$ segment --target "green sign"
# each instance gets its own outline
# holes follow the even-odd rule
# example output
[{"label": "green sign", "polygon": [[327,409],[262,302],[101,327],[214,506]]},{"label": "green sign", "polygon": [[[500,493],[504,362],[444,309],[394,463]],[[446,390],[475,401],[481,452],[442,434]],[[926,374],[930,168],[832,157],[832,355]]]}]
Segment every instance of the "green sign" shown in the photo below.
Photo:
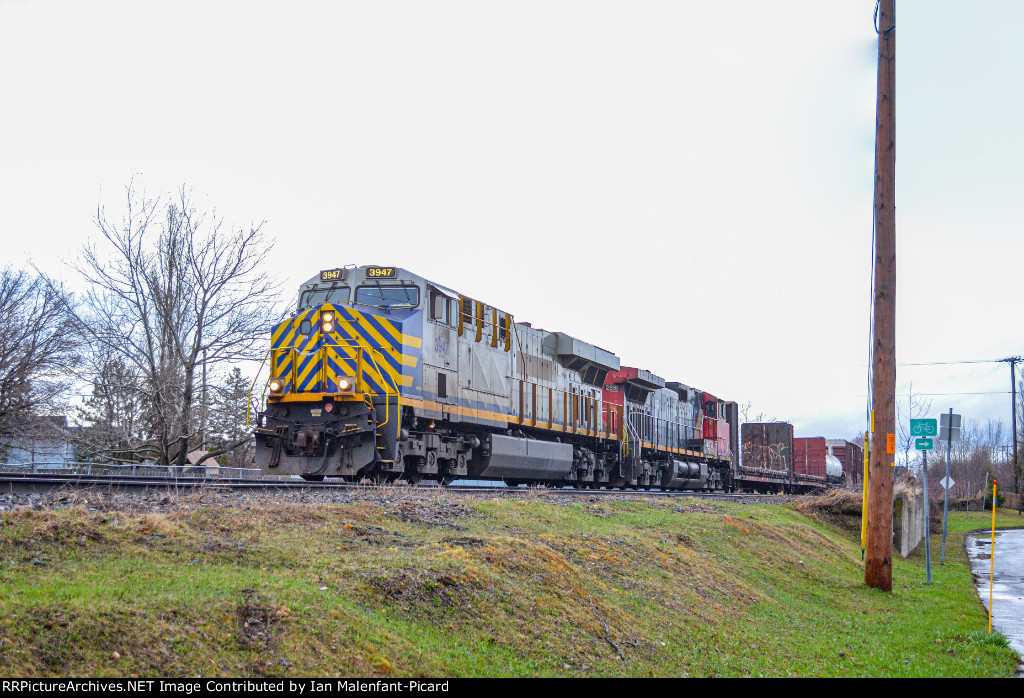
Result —
[{"label": "green sign", "polygon": [[911,419],[910,426],[912,436],[917,437],[929,437],[936,436],[938,432],[938,424],[936,419]]},{"label": "green sign", "polygon": [[933,444],[933,440],[929,438],[916,438],[915,441],[915,448],[918,450],[933,450],[934,446]]}]

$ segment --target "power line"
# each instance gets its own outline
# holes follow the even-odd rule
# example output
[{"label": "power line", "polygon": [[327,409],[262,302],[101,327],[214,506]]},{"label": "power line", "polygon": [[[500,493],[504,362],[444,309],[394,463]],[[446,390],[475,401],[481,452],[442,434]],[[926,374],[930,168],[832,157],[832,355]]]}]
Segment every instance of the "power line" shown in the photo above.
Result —
[{"label": "power line", "polygon": [[1011,391],[982,391],[980,392],[958,392],[936,393],[915,393],[916,395],[925,396],[937,396],[960,395],[988,395],[997,394],[1002,395],[1009,394]]},{"label": "power line", "polygon": [[945,365],[968,364],[1000,363],[1006,361],[1005,359],[996,359],[994,360],[974,360],[952,361],[921,362],[913,363],[898,363],[897,366],[928,366]]},{"label": "power line", "polygon": [[[1001,395],[1010,394],[1011,391],[980,391],[976,392],[950,392],[924,393],[914,392],[914,396],[944,396],[967,395]],[[864,395],[858,395],[854,397],[864,397]]]}]

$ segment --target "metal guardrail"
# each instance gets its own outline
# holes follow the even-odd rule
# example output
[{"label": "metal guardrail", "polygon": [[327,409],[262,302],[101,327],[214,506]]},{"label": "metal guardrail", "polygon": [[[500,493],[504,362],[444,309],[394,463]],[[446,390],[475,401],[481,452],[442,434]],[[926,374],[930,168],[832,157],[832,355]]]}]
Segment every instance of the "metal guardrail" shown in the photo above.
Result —
[{"label": "metal guardrail", "polygon": [[216,465],[194,465],[178,466],[151,464],[113,464],[89,462],[54,462],[15,463],[0,463],[0,473],[104,475],[174,478],[231,479],[266,479],[258,468],[233,468]]}]

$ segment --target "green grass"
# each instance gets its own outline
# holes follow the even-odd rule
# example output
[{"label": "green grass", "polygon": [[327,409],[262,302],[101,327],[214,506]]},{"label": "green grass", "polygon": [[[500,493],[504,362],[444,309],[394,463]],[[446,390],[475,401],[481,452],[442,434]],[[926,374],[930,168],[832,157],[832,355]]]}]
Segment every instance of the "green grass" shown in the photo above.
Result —
[{"label": "green grass", "polygon": [[[538,676],[1012,676],[1017,658],[999,635],[988,636],[961,544],[963,531],[986,526],[981,514],[952,516],[946,566],[939,566],[934,545],[933,585],[925,585],[923,555],[894,560],[894,588],[891,595],[864,588],[858,535],[807,517],[789,507],[710,504],[684,499],[551,502],[542,497],[475,501],[419,494],[384,508],[372,504],[332,505],[273,504],[254,509],[207,508],[165,515],[92,514],[78,508],[0,514],[0,673],[15,676],[231,675]],[[1017,514],[1000,513],[999,525],[1019,525]]]}]

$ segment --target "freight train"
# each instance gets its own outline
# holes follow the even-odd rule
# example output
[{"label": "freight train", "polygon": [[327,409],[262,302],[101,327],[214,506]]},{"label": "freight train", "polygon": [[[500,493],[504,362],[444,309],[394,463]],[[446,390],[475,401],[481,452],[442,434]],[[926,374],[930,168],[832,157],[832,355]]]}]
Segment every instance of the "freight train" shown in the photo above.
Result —
[{"label": "freight train", "polygon": [[772,445],[772,460],[740,465],[738,404],[639,368],[624,366],[614,353],[561,332],[550,332],[516,320],[510,313],[400,268],[380,265],[326,269],[300,286],[296,311],[271,329],[268,380],[255,426],[256,464],[263,472],[319,480],[327,477],[380,482],[435,480],[443,484],[465,478],[555,486],[736,491],[791,491],[827,485],[830,478],[796,472],[792,442]]}]

